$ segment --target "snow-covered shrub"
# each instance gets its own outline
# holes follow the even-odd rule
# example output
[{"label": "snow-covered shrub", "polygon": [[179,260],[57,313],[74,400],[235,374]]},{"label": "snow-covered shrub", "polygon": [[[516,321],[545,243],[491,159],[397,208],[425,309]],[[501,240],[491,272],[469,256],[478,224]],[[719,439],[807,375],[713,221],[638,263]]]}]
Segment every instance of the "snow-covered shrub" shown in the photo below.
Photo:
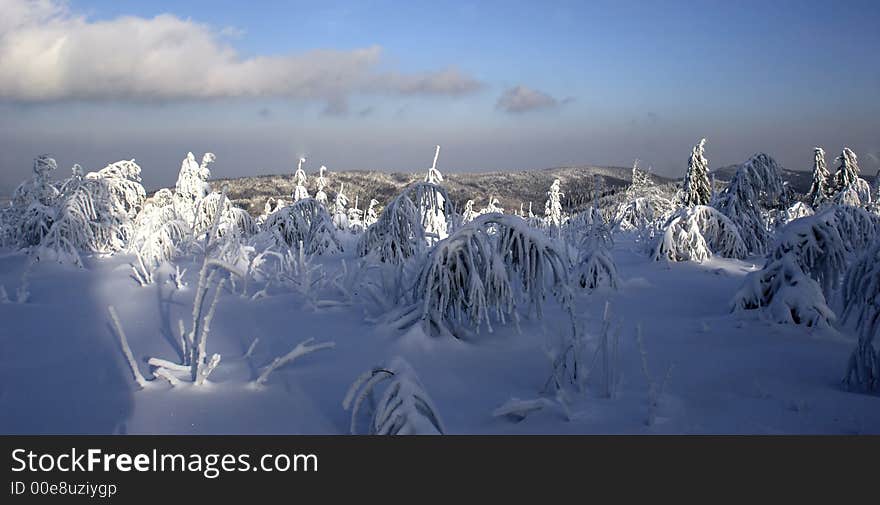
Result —
[{"label": "snow-covered shrub", "polygon": [[[839,164],[838,168],[834,176],[835,203],[845,204],[858,206],[861,205],[867,206],[872,202],[870,185],[865,180],[860,177],[860,172],[857,157],[853,151],[847,147],[843,149],[842,154],[835,159]],[[840,194],[845,192],[854,193],[856,194],[843,195]]]},{"label": "snow-covered shrub", "polygon": [[803,202],[797,201],[778,215],[776,222],[777,227],[782,226],[802,217],[807,217],[815,214],[813,208]]},{"label": "snow-covered shrub", "polygon": [[47,234],[55,219],[55,210],[54,206],[59,195],[59,190],[51,183],[50,178],[52,172],[58,168],[55,160],[47,155],[41,155],[34,160],[32,178],[18,186],[12,196],[12,207],[4,213],[8,236],[6,240],[20,247],[37,246]]},{"label": "snow-covered shrub", "polygon": [[425,182],[420,182],[407,187],[386,206],[376,222],[368,228],[360,238],[357,246],[359,256],[366,256],[374,253],[380,261],[398,264],[422,251],[431,240],[427,235],[426,230],[430,221],[436,218],[431,209],[439,209],[448,220],[455,214],[445,189],[440,186]]},{"label": "snow-covered shrub", "polygon": [[873,217],[863,209],[835,206],[814,215],[794,220],[781,230],[775,246],[767,258],[765,266],[759,271],[748,274],[743,285],[734,298],[734,311],[762,309],[774,322],[812,326],[824,326],[837,318],[826,302],[837,287],[846,267],[847,259],[876,237],[876,225]]},{"label": "snow-covered shrub", "polygon": [[712,192],[710,185],[709,176],[708,161],[704,156],[706,139],[704,138],[693,149],[688,161],[688,167],[680,196],[680,200],[684,206],[707,205],[710,203]]},{"label": "snow-covered shrub", "polygon": [[296,183],[296,186],[292,197],[294,202],[307,198],[311,198],[306,187],[307,181],[307,177],[302,168],[303,163],[306,161],[305,158],[299,158],[297,169],[294,175],[294,179]]},{"label": "snow-covered shrub", "polygon": [[761,153],[753,156],[739,167],[733,179],[712,205],[735,224],[749,253],[764,254],[772,237],[770,232],[767,211],[779,206],[779,201],[784,193],[783,182],[779,174],[780,170],[775,160],[766,154]]},{"label": "snow-covered shrub", "polygon": [[880,243],[874,243],[850,268],[845,275],[842,292],[843,306],[843,321],[855,324],[858,335],[858,341],[849,359],[843,382],[848,388],[866,391],[880,391],[880,351],[875,349],[873,343],[876,335],[880,328]]},{"label": "snow-covered shrub", "polygon": [[224,192],[212,192],[197,202],[195,209],[195,215],[193,225],[193,235],[197,238],[209,233],[215,220],[215,217],[219,211],[220,217],[219,225],[215,231],[218,236],[228,233],[234,233],[240,236],[250,236],[258,231],[256,222],[246,210],[234,206]]},{"label": "snow-covered shrub", "polygon": [[825,157],[825,151],[820,147],[814,147],[814,158],[811,187],[806,195],[807,202],[815,209],[819,209],[826,201],[831,191],[829,186],[830,174],[827,168]]},{"label": "snow-covered shrub", "polygon": [[287,248],[298,248],[300,243],[307,254],[320,254],[337,252],[342,250],[342,246],[336,236],[333,222],[325,206],[316,200],[311,198],[298,201],[288,206],[277,210],[266,219],[263,229],[273,237],[279,245],[283,245]]},{"label": "snow-covered shrub", "polygon": [[839,190],[834,196],[832,200],[835,205],[857,207],[861,207],[864,203],[860,195],[860,192],[854,187],[846,187]]},{"label": "snow-covered shrub", "polygon": [[358,208],[358,198],[356,195],[354,206],[348,209],[348,213],[347,215],[349,227],[347,228],[353,233],[362,233],[365,227],[363,218],[364,212]]},{"label": "snow-covered shrub", "polygon": [[591,229],[584,236],[578,247],[578,256],[574,268],[573,276],[578,285],[582,288],[591,290],[603,286],[616,289],[618,285],[618,278],[616,266],[609,249],[609,242],[602,233]]},{"label": "snow-covered shrub", "polygon": [[673,202],[663,194],[662,190],[652,180],[648,172],[641,170],[637,160],[633,163],[632,176],[632,182],[623,196],[623,200],[616,208],[615,215],[613,220],[615,229],[626,231],[635,231],[648,236],[656,224],[665,220],[673,210]]},{"label": "snow-covered shrub", "polygon": [[657,242],[654,246],[652,256],[655,260],[666,259],[670,261],[706,261],[713,253],[723,257],[742,258],[747,255],[747,249],[735,224],[713,207],[698,205],[681,209],[667,221]]},{"label": "snow-covered shrub", "polygon": [[491,333],[493,321],[504,324],[511,320],[517,324],[521,315],[534,313],[540,319],[543,314],[543,305],[550,291],[569,310],[570,306],[568,267],[565,253],[539,231],[532,229],[520,218],[498,214],[486,214],[465,225],[435,246],[424,263],[409,297],[412,303],[401,311],[398,321],[409,322],[421,321],[426,333],[432,335],[449,335],[461,338],[479,332],[484,324]]},{"label": "snow-covered shrub", "polygon": [[[365,401],[374,406],[366,433],[372,435],[416,435],[443,434],[445,430],[437,410],[412,367],[402,357],[395,357],[385,366],[377,366],[358,377],[348,391],[343,401],[344,410],[351,410],[351,434],[358,434],[358,419]],[[385,388],[377,402],[373,396],[377,386],[387,381]]]},{"label": "snow-covered shrub", "polygon": [[97,172],[87,174],[83,179],[75,175],[65,186],[66,192],[56,199],[54,220],[40,243],[39,255],[52,257],[60,261],[81,264],[78,252],[97,253],[112,253],[125,248],[132,234],[132,221],[146,198],[146,193],[140,182],[140,167],[133,160],[114,163]]}]

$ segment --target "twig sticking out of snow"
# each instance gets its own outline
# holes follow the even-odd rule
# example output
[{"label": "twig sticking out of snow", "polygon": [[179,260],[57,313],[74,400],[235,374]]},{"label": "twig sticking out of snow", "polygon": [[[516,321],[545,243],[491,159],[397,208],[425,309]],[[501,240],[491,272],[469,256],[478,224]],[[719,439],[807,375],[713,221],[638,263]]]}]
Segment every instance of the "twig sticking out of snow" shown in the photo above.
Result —
[{"label": "twig sticking out of snow", "polygon": [[335,342],[325,342],[315,345],[309,345],[314,341],[314,337],[300,343],[289,352],[283,356],[277,357],[265,368],[257,379],[252,383],[258,386],[263,385],[268,379],[270,374],[277,369],[303,356],[319,350],[332,348],[335,347]]},{"label": "twig sticking out of snow", "polygon": [[246,359],[251,357],[259,341],[259,337],[255,337],[251,344],[249,346],[246,352],[243,356],[244,357],[241,358]]},{"label": "twig sticking out of snow", "polygon": [[135,380],[140,387],[143,388],[147,386],[147,382],[138,368],[129,345],[124,331],[119,321],[115,308],[111,304],[108,308],[109,313],[120,341],[123,353],[132,371]]}]

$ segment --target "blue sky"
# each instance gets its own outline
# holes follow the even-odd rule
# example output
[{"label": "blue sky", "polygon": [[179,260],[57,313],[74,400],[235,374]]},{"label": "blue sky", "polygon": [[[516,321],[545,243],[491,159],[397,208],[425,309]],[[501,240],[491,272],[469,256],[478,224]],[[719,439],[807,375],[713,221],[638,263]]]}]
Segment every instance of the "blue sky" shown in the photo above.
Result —
[{"label": "blue sky", "polygon": [[[523,169],[569,164],[628,164],[637,157],[663,175],[681,175],[691,146],[705,135],[710,164],[718,166],[739,162],[756,151],[766,151],[792,169],[808,169],[813,145],[823,145],[830,154],[849,144],[860,156],[863,171],[873,173],[880,165],[880,67],[876,56],[880,45],[880,2],[752,1],[724,2],[427,2],[135,1],[75,0],[62,4],[48,0],[36,7],[21,0],[0,0],[23,21],[0,26],[9,35],[0,46],[0,190],[7,190],[26,174],[33,156],[50,151],[64,168],[77,161],[93,170],[122,157],[139,159],[148,185],[170,184],[186,151],[218,153],[217,176],[288,172],[300,153],[333,169],[419,170],[430,163],[433,143],[444,144],[440,167],[447,170]],[[64,38],[63,50],[52,54],[52,41]],[[316,68],[313,79],[296,80]]]}]

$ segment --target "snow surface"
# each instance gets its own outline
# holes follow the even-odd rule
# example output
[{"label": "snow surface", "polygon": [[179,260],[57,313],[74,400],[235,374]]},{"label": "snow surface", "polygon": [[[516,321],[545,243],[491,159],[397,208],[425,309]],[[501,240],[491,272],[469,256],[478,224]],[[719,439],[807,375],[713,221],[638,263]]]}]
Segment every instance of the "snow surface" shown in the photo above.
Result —
[{"label": "snow surface", "polygon": [[[107,307],[114,305],[142,374],[152,377],[146,361],[150,356],[178,362],[177,319],[189,322],[201,259],[185,258],[178,261],[187,287],[178,291],[169,277],[173,270],[159,269],[155,284],[141,288],[131,277],[132,256],[83,257],[85,269],[44,261],[33,266],[28,277],[30,296],[26,303],[13,303],[30,256],[6,251],[0,254],[0,282],[13,300],[0,306],[0,433],[348,434],[352,415],[341,404],[352,382],[365,371],[400,355],[412,366],[443,420],[446,434],[605,433],[880,433],[880,396],[847,392],[840,383],[856,339],[853,332],[772,324],[752,312],[731,314],[731,300],[748,272],[761,268],[762,258],[739,260],[713,257],[700,264],[654,262],[624,237],[618,238],[612,252],[620,279],[619,289],[576,294],[576,309],[594,349],[606,299],[611,302],[611,317],[620,331],[615,394],[610,398],[600,398],[598,377],[591,378],[584,393],[567,392],[567,409],[553,396],[533,403],[542,407],[514,416],[496,414],[513,400],[536,401],[552,369],[545,350],[566,333],[568,321],[557,304],[547,303],[544,320],[522,320],[519,333],[513,325],[501,326],[474,343],[426,336],[417,324],[404,333],[367,320],[359,305],[315,308],[295,292],[270,291],[268,296],[254,300],[229,292],[221,295],[207,350],[224,356],[205,387],[184,384],[172,389],[164,379],[153,380],[142,390],[136,384],[109,321]],[[635,335],[635,324],[641,323],[647,362],[655,381],[673,364],[652,425],[648,425],[649,389]],[[315,344],[333,341],[336,346],[306,355],[274,371],[260,388],[252,385],[262,368],[311,337]],[[343,254],[316,257],[331,277],[345,259],[354,265],[353,247]],[[255,337],[259,339],[250,356],[245,356]]]}]

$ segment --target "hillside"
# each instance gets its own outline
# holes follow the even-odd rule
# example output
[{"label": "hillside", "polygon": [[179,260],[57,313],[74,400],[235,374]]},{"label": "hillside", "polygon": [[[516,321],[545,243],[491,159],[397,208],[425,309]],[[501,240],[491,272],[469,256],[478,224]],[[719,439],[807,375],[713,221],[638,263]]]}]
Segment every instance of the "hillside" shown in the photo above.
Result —
[{"label": "hillside", "polygon": [[[511,210],[518,209],[521,203],[527,209],[530,201],[536,213],[542,212],[547,190],[555,178],[560,179],[566,196],[565,208],[579,208],[591,201],[593,193],[593,176],[601,176],[605,192],[614,192],[627,186],[631,179],[631,168],[614,167],[576,166],[509,172],[459,173],[444,174],[444,184],[457,208],[462,208],[467,200],[472,199],[477,209],[487,206],[489,196],[498,198],[503,208]],[[325,190],[332,201],[340,185],[344,183],[344,192],[353,201],[357,195],[361,209],[367,200],[374,197],[383,205],[408,184],[423,180],[425,173],[390,173],[374,171],[354,171],[334,172],[326,172],[331,186]],[[260,214],[268,197],[289,199],[294,189],[293,173],[288,174],[224,179],[212,181],[216,188],[228,183],[228,195],[237,204],[253,214]],[[308,192],[315,193],[314,178],[315,174],[310,174]],[[671,179],[655,176],[657,184],[671,183]]]}]

